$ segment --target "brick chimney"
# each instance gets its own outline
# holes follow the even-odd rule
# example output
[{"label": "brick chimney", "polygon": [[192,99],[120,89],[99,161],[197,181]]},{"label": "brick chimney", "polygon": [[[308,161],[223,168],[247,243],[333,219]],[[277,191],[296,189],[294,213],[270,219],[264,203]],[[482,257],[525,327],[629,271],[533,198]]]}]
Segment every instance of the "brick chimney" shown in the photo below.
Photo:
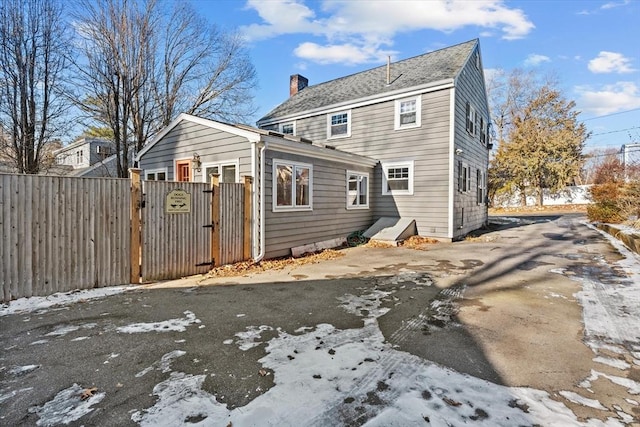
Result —
[{"label": "brick chimney", "polygon": [[299,74],[295,74],[290,76],[290,96],[292,96],[308,86],[308,79]]}]

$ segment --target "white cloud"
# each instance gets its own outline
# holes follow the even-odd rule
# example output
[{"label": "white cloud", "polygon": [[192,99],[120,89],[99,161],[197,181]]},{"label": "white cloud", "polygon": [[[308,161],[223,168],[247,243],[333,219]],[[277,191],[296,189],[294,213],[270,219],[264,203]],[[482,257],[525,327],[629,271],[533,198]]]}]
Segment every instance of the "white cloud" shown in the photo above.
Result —
[{"label": "white cloud", "polygon": [[525,37],[535,26],[521,10],[507,7],[502,0],[480,0],[471,2],[463,0],[435,0],[427,2],[420,2],[409,0],[382,0],[370,2],[343,0],[325,0],[316,11],[301,0],[249,0],[246,7],[256,11],[264,22],[243,27],[242,31],[249,40],[261,40],[285,34],[307,34],[326,38],[325,42],[306,42],[299,45],[295,52],[305,56],[301,57],[323,63],[335,62],[347,52],[352,52],[349,63],[358,63],[375,61],[387,55],[385,49],[393,44],[393,37],[399,33],[430,29],[449,33],[468,26],[481,27],[483,34],[500,32],[503,39],[511,40]]},{"label": "white cloud", "polygon": [[323,31],[323,27],[321,23],[315,19],[315,12],[302,3],[296,0],[275,0],[271,1],[249,0],[247,4],[247,8],[254,9],[267,24],[253,24],[243,27],[243,32],[249,40],[255,40],[266,39],[284,34],[305,33],[315,34]]},{"label": "white cloud", "polygon": [[630,0],[624,0],[620,2],[614,2],[614,1],[606,3],[605,4],[601,6],[601,9],[605,10],[614,8],[624,6],[630,3]]},{"label": "white cloud", "polygon": [[633,82],[618,82],[611,85],[606,85],[598,90],[585,86],[578,86],[574,88],[579,97],[577,101],[578,108],[584,112],[598,116],[623,111],[640,108],[640,88]]},{"label": "white cloud", "polygon": [[306,42],[299,45],[294,51],[295,55],[303,59],[312,61],[323,64],[339,63],[349,65],[378,61],[383,61],[386,57],[396,52],[384,51],[377,49],[370,49],[366,47],[351,44],[329,45],[324,46],[314,43]]},{"label": "white cloud", "polygon": [[631,60],[625,57],[620,53],[604,51],[601,51],[597,57],[589,61],[588,68],[592,73],[628,73],[637,71],[631,67]]},{"label": "white cloud", "polygon": [[548,56],[537,54],[531,54],[524,60],[524,65],[528,67],[534,67],[546,62],[551,62],[551,60]]}]

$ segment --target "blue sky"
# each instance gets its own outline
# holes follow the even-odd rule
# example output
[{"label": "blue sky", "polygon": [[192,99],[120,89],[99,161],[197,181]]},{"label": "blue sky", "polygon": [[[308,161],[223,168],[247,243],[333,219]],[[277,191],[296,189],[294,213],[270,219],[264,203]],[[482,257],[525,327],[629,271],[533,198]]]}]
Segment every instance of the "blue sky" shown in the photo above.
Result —
[{"label": "blue sky", "polygon": [[590,148],[620,147],[624,143],[640,142],[640,0],[586,1],[530,0],[526,1],[470,0],[463,1],[415,0],[330,0],[320,1],[298,0],[194,0],[196,7],[212,22],[226,29],[238,29],[245,37],[259,80],[255,103],[258,109],[252,123],[287,98],[290,74],[300,73],[315,84],[385,64],[388,54],[396,61],[476,38],[480,39],[485,73],[500,69],[523,68],[555,73],[566,97],[576,101],[580,116],[593,135],[586,145]]}]

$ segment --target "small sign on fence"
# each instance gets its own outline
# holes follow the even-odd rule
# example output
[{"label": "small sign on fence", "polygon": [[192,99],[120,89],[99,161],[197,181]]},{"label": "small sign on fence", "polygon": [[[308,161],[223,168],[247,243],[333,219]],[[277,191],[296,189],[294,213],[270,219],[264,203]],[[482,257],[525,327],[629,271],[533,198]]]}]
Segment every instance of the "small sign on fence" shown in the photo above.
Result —
[{"label": "small sign on fence", "polygon": [[166,198],[165,207],[166,213],[170,214],[175,213],[191,213],[191,194],[183,190],[178,189],[174,189],[167,194]]}]

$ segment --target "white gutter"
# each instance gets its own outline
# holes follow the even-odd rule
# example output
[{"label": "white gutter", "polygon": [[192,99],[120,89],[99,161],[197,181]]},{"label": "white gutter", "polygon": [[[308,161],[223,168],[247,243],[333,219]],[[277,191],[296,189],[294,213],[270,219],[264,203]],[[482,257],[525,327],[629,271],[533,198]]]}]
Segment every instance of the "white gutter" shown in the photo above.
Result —
[{"label": "white gutter", "polygon": [[[264,191],[265,183],[265,157],[264,155],[267,145],[265,141],[260,148],[260,219],[259,224],[256,222],[255,233],[255,237],[257,238],[259,230],[261,232],[260,237],[259,253],[254,258],[254,262],[259,262],[265,257],[265,240],[266,236],[265,229],[265,202]],[[258,205],[254,202],[254,206]]]}]

